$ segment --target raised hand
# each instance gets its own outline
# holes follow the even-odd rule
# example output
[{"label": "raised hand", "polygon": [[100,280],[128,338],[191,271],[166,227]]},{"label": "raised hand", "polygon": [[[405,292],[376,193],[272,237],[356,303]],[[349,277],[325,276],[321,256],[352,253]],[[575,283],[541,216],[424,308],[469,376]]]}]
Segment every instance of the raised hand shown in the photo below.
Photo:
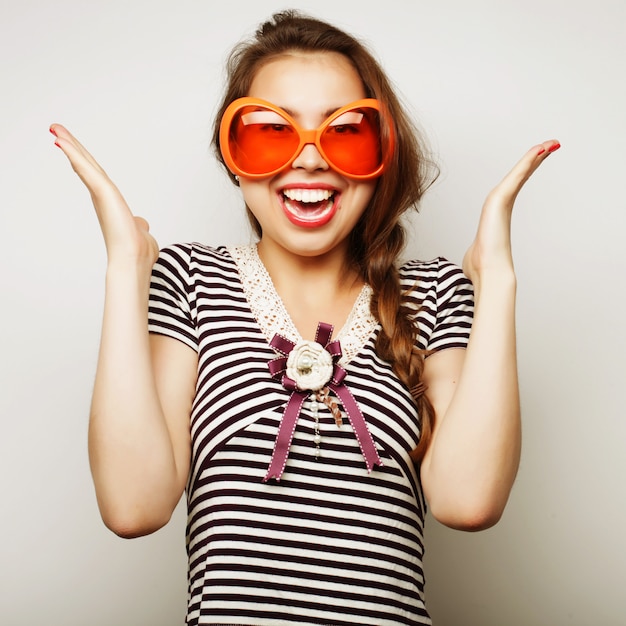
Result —
[{"label": "raised hand", "polygon": [[66,155],[73,169],[88,189],[98,218],[105,242],[109,264],[116,263],[142,265],[147,269],[151,268],[158,255],[158,244],[149,232],[148,223],[144,218],[133,216],[121,193],[98,163],[73,135],[63,125],[53,124],[49,130],[56,138],[55,143]]},{"label": "raised hand", "polygon": [[483,206],[476,236],[466,253],[463,262],[463,270],[476,286],[480,285],[481,277],[490,272],[513,274],[513,262],[511,248],[511,219],[513,207],[518,194],[526,182],[551,153],[561,147],[557,140],[549,140],[530,149],[493,190],[489,193]]}]

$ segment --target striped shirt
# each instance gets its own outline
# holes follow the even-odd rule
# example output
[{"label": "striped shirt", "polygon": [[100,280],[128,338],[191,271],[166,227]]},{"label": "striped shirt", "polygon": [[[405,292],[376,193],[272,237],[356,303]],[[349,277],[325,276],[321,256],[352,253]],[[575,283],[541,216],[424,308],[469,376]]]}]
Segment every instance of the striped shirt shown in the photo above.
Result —
[{"label": "striped shirt", "polygon": [[[330,410],[322,404],[315,422],[313,395],[302,406],[281,480],[264,482],[281,418],[291,392],[269,373],[268,363],[278,355],[269,344],[276,327],[296,344],[300,339],[253,247],[232,248],[187,244],[163,248],[152,275],[149,320],[149,331],[176,338],[199,353],[198,377],[191,417],[192,459],[187,489],[188,607],[186,624],[301,625],[398,625],[431,624],[424,602],[423,529],[426,508],[417,471],[408,454],[419,441],[419,421],[412,398],[387,363],[378,358],[374,348],[379,325],[369,312],[370,288],[364,288],[346,325],[335,335],[346,347],[341,363],[347,374],[345,382],[363,413],[383,465],[368,473],[363,456],[348,419],[339,429]],[[416,313],[420,348],[431,350],[466,346],[471,326],[473,301],[471,285],[458,266],[440,258],[428,262],[412,261],[401,266],[401,278],[406,300]],[[315,432],[322,436],[316,456]]]}]

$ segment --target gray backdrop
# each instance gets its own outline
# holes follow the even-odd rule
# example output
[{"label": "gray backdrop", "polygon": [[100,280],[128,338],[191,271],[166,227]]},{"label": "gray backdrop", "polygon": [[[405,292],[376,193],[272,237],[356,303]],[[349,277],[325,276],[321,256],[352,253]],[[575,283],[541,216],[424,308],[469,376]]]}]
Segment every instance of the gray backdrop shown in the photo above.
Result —
[{"label": "gray backdrop", "polygon": [[[521,193],[514,218],[514,244],[519,283],[519,352],[524,420],[524,447],[520,473],[502,522],[492,530],[473,535],[448,530],[428,520],[427,597],[437,626],[608,626],[624,624],[623,591],[626,569],[624,529],[626,525],[623,387],[625,380],[624,285],[626,215],[623,188],[626,147],[625,45],[626,5],[620,0],[473,0],[349,2],[320,0],[291,3],[339,24],[369,41],[425,130],[443,170],[415,222],[409,255],[427,258],[441,254],[459,263],[472,238],[483,197],[528,147],[553,136],[563,144]],[[106,257],[89,197],[47,132],[51,121],[66,124],[94,153],[126,195],[135,212],[147,217],[160,244],[196,239],[211,244],[246,242],[249,237],[239,198],[213,160],[208,147],[211,121],[222,84],[224,55],[239,38],[284,3],[271,1],[125,0],[92,3],[81,0],[2,0],[0,6],[0,122],[1,412],[0,623],[15,626],[47,623],[51,626],[168,626],[182,623],[185,598],[184,509],[180,505],[169,526],[150,537],[121,541],[101,525],[91,484],[86,449],[87,419],[99,334]]]}]

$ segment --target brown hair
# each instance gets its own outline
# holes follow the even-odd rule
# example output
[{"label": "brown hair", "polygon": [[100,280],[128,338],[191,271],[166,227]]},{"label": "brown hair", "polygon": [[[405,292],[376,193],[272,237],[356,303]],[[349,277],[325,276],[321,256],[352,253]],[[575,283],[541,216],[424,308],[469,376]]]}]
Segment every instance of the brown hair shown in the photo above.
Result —
[{"label": "brown hair", "polygon": [[[227,87],[215,120],[213,142],[217,158],[224,164],[219,147],[219,124],[226,108],[233,100],[247,95],[254,75],[263,64],[292,50],[308,52],[334,52],[344,55],[359,73],[367,96],[381,101],[393,122],[395,133],[394,152],[383,175],[378,179],[373,197],[350,236],[349,261],[360,273],[373,290],[371,311],[383,327],[377,338],[376,351],[380,358],[388,361],[399,378],[410,391],[416,403],[421,420],[421,435],[419,445],[411,455],[417,461],[421,460],[429,442],[434,412],[421,383],[424,355],[416,346],[417,330],[414,311],[404,304],[397,264],[405,245],[405,231],[400,219],[408,209],[417,207],[422,195],[436,177],[432,163],[425,156],[417,130],[403,108],[382,68],[363,43],[339,29],[323,21],[290,10],[277,13],[259,27],[253,38],[235,47],[227,61]],[[261,226],[248,209],[248,217],[257,235],[261,235]],[[232,180],[236,183],[234,175],[228,172]]]}]

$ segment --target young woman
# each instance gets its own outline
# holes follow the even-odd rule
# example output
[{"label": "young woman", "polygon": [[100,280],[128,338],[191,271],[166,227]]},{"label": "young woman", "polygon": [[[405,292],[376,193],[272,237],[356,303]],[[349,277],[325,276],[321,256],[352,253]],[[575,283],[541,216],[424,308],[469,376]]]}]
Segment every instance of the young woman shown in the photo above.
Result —
[{"label": "young woman", "polygon": [[456,529],[477,530],[496,524],[503,511],[519,464],[520,426],[514,319],[516,282],[510,248],[510,219],[515,197],[527,179],[559,144],[550,140],[532,148],[487,197],[475,239],[460,268],[443,259],[399,263],[405,236],[399,219],[418,202],[431,181],[417,136],[381,68],[360,42],[329,24],[285,11],[261,26],[253,39],[237,46],[229,61],[229,81],[213,132],[216,153],[241,191],[259,243],[228,248],[193,243],[159,249],[144,220],[132,215],[122,196],[93,158],[62,125],[51,126],[57,143],[91,193],[108,251],[104,321],[90,423],[89,452],[100,510],[107,526],[125,538],[151,533],[167,523],[185,488],[188,500],[189,602],[187,624],[430,624],[424,600],[422,535],[426,501],[436,519]]}]

